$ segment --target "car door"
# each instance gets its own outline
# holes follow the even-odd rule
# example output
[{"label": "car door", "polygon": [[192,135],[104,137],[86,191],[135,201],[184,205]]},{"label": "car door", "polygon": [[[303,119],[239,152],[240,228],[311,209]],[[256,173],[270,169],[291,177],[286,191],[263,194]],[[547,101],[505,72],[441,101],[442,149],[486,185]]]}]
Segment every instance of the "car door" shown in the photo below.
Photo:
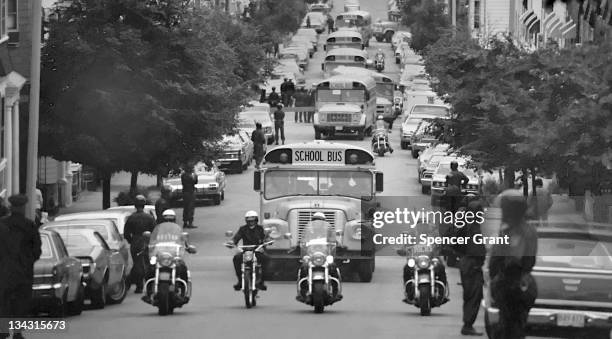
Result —
[{"label": "car door", "polygon": [[253,158],[254,146],[254,145],[249,136],[245,131],[240,131],[240,133],[245,144],[245,151],[247,155],[247,162],[251,159]]},{"label": "car door", "polygon": [[125,267],[124,260],[119,252],[119,251],[110,249],[110,248],[104,239],[97,231],[94,235],[102,247],[102,251],[101,256],[107,256],[109,278],[108,282],[108,286],[113,286],[121,281],[124,271]]},{"label": "car door", "polygon": [[224,191],[226,183],[226,177],[224,172],[219,170],[215,163],[214,165],[213,163],[213,168],[216,174],[218,185],[219,183],[219,191]]}]

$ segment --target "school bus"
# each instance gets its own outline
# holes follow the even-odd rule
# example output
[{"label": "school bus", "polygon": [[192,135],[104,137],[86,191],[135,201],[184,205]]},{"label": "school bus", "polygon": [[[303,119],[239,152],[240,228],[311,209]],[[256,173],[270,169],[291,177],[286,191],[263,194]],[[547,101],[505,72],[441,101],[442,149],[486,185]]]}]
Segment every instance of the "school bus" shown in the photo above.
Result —
[{"label": "school bus", "polygon": [[336,48],[328,51],[325,57],[324,61],[322,65],[322,69],[324,76],[329,76],[334,69],[341,66],[347,66],[364,68],[365,70],[367,63],[368,59],[368,55],[366,51],[360,49],[352,48],[347,48],[343,47],[341,48]]},{"label": "school bus", "polygon": [[336,48],[348,48],[363,49],[365,48],[361,34],[357,31],[347,30],[339,30],[329,34],[325,42],[324,50],[329,51]]},{"label": "school bus", "polygon": [[265,155],[262,168],[254,173],[254,190],[260,194],[260,214],[264,228],[268,231],[275,243],[267,248],[272,268],[292,266],[293,270],[300,257],[298,244],[302,238],[304,230],[315,212],[323,212],[325,219],[336,232],[339,243],[335,259],[338,265],[358,273],[362,281],[368,282],[372,279],[375,263],[375,254],[373,240],[373,229],[364,220],[368,211],[376,207],[376,194],[383,191],[383,173],[376,169],[373,155],[365,149],[351,145],[321,141],[313,141],[276,147]]},{"label": "school bus", "polygon": [[350,75],[338,75],[326,79],[319,83],[314,85],[315,101],[314,130],[316,140],[320,139],[323,133],[330,138],[337,134],[356,133],[359,139],[363,139],[365,135],[370,135],[376,120],[376,105],[377,99],[376,84],[373,78],[368,76]]},{"label": "school bus", "polygon": [[373,37],[372,22],[371,16],[369,12],[359,10],[355,10],[339,14],[336,18],[336,27],[357,27],[361,33],[365,47],[369,47],[369,40]]}]

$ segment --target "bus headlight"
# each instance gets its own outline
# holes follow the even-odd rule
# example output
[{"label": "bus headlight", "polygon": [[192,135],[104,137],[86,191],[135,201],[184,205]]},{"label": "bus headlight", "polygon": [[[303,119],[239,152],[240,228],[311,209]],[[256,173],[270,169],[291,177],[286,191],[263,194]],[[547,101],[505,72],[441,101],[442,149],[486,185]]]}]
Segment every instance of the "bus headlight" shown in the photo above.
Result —
[{"label": "bus headlight", "polygon": [[353,225],[351,237],[355,240],[361,240],[362,238],[362,236],[361,225],[355,225],[354,227]]},{"label": "bus headlight", "polygon": [[268,233],[269,237],[273,239],[277,239],[281,237],[281,234],[278,229],[278,226],[274,225],[269,225],[266,230]]}]

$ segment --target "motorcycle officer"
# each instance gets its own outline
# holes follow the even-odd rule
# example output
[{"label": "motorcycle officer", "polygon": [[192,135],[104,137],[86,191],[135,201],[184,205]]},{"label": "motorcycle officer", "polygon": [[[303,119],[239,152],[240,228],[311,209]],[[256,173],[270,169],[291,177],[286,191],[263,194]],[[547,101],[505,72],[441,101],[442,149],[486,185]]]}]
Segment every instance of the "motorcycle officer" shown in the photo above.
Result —
[{"label": "motorcycle officer", "polygon": [[[227,243],[235,246],[242,240],[244,246],[260,245],[265,242],[267,238],[263,226],[258,224],[258,213],[252,210],[245,213],[245,219],[246,225],[241,226],[233,238],[233,239]],[[257,289],[264,291],[266,291],[267,287],[264,282],[264,278],[269,258],[264,252],[255,252],[257,260],[261,266],[260,279],[256,285]],[[241,269],[242,257],[242,253],[237,253],[233,258],[234,267],[237,278],[237,283],[233,286],[236,291],[240,291],[242,284],[242,273]]]},{"label": "motorcycle officer", "polygon": [[375,56],[375,60],[380,60],[384,62],[385,56],[382,50],[383,49],[378,49],[378,50]]},{"label": "motorcycle officer", "polygon": [[[435,278],[444,284],[448,296],[448,285],[446,273],[445,268],[443,261],[440,257],[440,249],[441,248],[437,247],[433,249],[432,258],[438,258],[438,264],[434,266],[434,270]],[[420,234],[434,235],[434,225],[422,224],[418,224],[416,227],[415,237],[418,239]],[[408,264],[405,264],[403,271],[403,279],[404,285],[409,280],[413,278],[415,268],[411,268]],[[450,300],[445,296],[444,303]],[[403,299],[404,302],[408,303],[408,299]]]},{"label": "motorcycle officer", "polygon": [[[317,212],[313,214],[310,221],[306,226],[304,230],[303,241],[305,243],[316,238],[322,234],[326,234],[327,242],[330,243],[336,243],[337,241],[335,232],[333,227],[331,227],[330,223],[325,220],[325,215],[321,212]],[[340,280],[341,278],[340,272],[334,262],[329,265],[329,271],[331,276]],[[298,273],[300,279],[305,277],[308,273],[308,263],[304,262],[299,268]],[[305,295],[299,294],[296,298],[297,300],[303,302],[305,299]],[[337,298],[338,300],[342,299],[342,295],[338,292]],[[306,290],[307,286],[301,287],[302,291]]]},{"label": "motorcycle officer", "polygon": [[145,274],[146,266],[146,240],[142,234],[147,231],[151,232],[155,226],[156,222],[154,217],[144,211],[144,207],[146,203],[146,198],[142,195],[137,195],[134,204],[137,211],[128,217],[125,224],[124,231],[125,239],[130,245],[130,250],[133,262],[132,270],[129,275],[130,284],[136,284],[135,293],[142,293],[143,285],[143,278]]},{"label": "motorcycle officer", "polygon": [[388,135],[388,131],[383,115],[379,115],[375,123],[375,129],[373,133],[372,134],[372,145],[376,143],[379,136],[381,135],[383,136],[385,141],[386,147],[388,147],[390,153],[393,153],[393,149],[389,141]]},{"label": "motorcycle officer", "polygon": [[[160,234],[180,235],[182,232],[182,228],[176,222],[176,213],[171,209],[167,209],[162,214],[162,218],[152,231],[150,239],[156,241]],[[187,282],[188,280],[188,270],[183,260],[177,261],[176,272],[177,276]],[[154,277],[155,273],[155,267],[148,264],[145,279],[146,281]],[[147,292],[141,299],[147,303],[151,303],[150,295],[151,295],[153,287],[151,283],[147,288]],[[189,248],[189,244],[186,239],[182,239],[184,243],[185,248]],[[149,246],[149,253],[152,248]]]}]

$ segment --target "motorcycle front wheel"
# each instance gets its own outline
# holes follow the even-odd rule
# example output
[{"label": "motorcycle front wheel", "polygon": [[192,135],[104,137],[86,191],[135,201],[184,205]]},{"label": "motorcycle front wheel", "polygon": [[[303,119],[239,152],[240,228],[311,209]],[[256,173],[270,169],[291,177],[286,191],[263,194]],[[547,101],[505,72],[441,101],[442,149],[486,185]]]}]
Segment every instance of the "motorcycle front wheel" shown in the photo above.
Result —
[{"label": "motorcycle front wheel", "polygon": [[158,300],[158,313],[161,317],[172,313],[172,308],[171,304],[169,288],[169,284],[164,282],[165,283],[159,283],[157,296]]},{"label": "motorcycle front wheel", "polygon": [[421,285],[423,286],[419,286],[419,302],[420,314],[423,316],[429,316],[431,313],[431,299],[430,286],[428,285]]},{"label": "motorcycle front wheel", "polygon": [[324,311],[324,289],[323,282],[321,281],[315,281],[317,282],[313,282],[312,293],[312,300],[314,308],[314,312],[317,313],[323,313]]},{"label": "motorcycle front wheel", "polygon": [[255,296],[252,290],[251,291],[252,281],[251,274],[245,274],[244,277],[244,284],[243,289],[244,291],[245,305],[247,308],[251,308],[256,305],[255,298]]}]

